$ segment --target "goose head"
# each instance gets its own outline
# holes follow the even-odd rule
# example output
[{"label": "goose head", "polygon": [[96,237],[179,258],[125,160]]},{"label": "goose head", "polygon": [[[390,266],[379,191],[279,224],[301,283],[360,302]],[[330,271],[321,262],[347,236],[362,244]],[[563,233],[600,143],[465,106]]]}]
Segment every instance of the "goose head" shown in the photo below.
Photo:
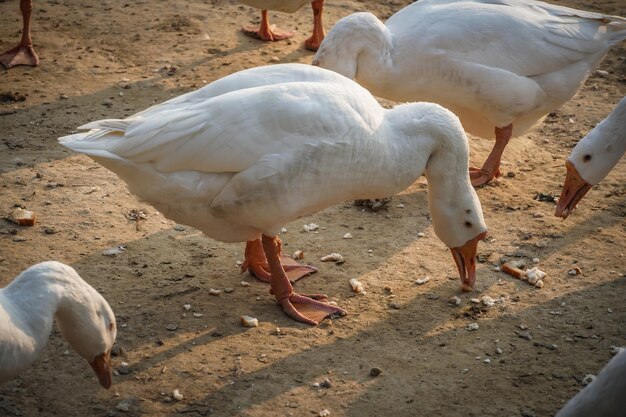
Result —
[{"label": "goose head", "polygon": [[619,103],[611,114],[594,128],[576,145],[565,164],[567,172],[561,195],[558,201],[555,213],[557,217],[567,218],[575,208],[578,203],[592,187],[603,179],[617,163],[626,150],[626,96]]},{"label": "goose head", "polygon": [[481,206],[473,187],[469,184],[450,200],[435,199],[431,197],[432,191],[429,190],[429,205],[435,233],[438,237],[450,250],[457,267],[461,283],[461,291],[472,291],[476,280],[476,255],[479,241],[485,238],[487,234],[487,227],[484,220]]},{"label": "goose head", "polygon": [[81,291],[77,291],[61,303],[56,315],[58,328],[61,334],[76,351],[81,356],[88,361],[97,376],[100,383],[104,388],[110,388],[112,381],[111,352],[116,336],[116,324],[115,317],[108,303],[95,289],[85,283]]},{"label": "goose head", "polygon": [[358,71],[358,60],[368,54],[377,54],[381,56],[388,54],[391,41],[388,30],[384,24],[370,12],[359,12],[345,17],[338,21],[324,39],[314,57],[312,64],[334,71],[350,79],[355,79]]}]

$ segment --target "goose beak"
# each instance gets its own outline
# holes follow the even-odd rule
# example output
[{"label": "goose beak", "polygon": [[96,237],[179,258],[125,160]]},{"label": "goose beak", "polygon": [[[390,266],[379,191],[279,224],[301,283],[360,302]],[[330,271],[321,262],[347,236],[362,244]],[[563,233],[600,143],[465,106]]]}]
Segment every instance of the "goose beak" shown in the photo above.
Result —
[{"label": "goose beak", "polygon": [[97,376],[100,383],[105,389],[109,389],[112,384],[112,373],[110,351],[107,352],[95,357],[93,361],[89,363]]},{"label": "goose beak", "polygon": [[483,232],[474,238],[467,241],[463,246],[452,248],[450,249],[458,269],[462,285],[462,291],[467,292],[472,291],[476,280],[476,258],[478,242],[487,236],[487,232]]},{"label": "goose beak", "polygon": [[557,204],[555,214],[558,217],[567,218],[572,212],[578,203],[585,195],[591,189],[592,185],[588,183],[580,176],[573,163],[572,164],[568,159],[565,164],[567,171],[567,173],[562,192]]}]

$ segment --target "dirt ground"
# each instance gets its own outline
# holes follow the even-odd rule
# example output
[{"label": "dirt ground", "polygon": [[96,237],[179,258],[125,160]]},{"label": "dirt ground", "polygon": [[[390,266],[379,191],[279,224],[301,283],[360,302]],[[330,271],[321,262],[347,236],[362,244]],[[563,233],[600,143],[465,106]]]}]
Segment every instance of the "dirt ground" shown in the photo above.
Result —
[{"label": "dirt ground", "polygon": [[[271,13],[274,24],[299,31],[292,40],[270,44],[250,39],[238,32],[240,25],[258,22],[260,12],[234,2],[94,1],[34,0],[33,37],[42,64],[37,68],[18,67],[0,74],[0,216],[8,214],[17,203],[36,213],[39,222],[33,227],[19,227],[0,219],[0,287],[30,265],[50,258],[71,264],[109,300],[119,322],[115,368],[121,371],[110,390],[102,390],[88,366],[55,331],[41,357],[21,377],[0,387],[0,416],[314,416],[326,409],[334,416],[551,416],[582,387],[582,378],[595,373],[612,357],[611,346],[626,345],[626,233],[626,165],[623,160],[602,183],[594,188],[566,222],[553,217],[554,203],[535,200],[537,193],[559,195],[565,171],[564,162],[571,149],[626,93],[626,43],[615,47],[600,66],[608,75],[594,74],[576,97],[552,114],[541,127],[513,141],[504,154],[504,177],[478,191],[491,235],[480,246],[476,291],[462,295],[451,255],[433,233],[426,204],[426,183],[422,178],[379,212],[364,211],[348,202],[287,225],[283,238],[286,252],[305,250],[305,260],[320,268],[320,272],[296,283],[302,293],[324,292],[350,313],[346,317],[326,321],[314,328],[290,320],[278,309],[265,284],[239,272],[237,262],[243,258],[243,244],[222,244],[189,227],[176,226],[150,206],[134,198],[120,179],[85,156],[77,155],[57,144],[57,138],[94,119],[123,117],[241,69],[278,62],[310,62],[313,54],[301,48],[313,24],[309,6],[294,14]],[[366,9],[385,19],[410,2],[405,0],[327,1],[324,16],[327,31],[340,17]],[[502,258],[532,261],[549,274],[541,290],[493,269]],[[0,2],[0,51],[16,43],[22,26],[17,1]],[[561,0],[559,4],[626,16],[626,3],[618,0],[597,1]],[[493,142],[473,138],[471,144],[473,164],[482,163]],[[340,265],[319,262],[320,256],[339,251],[347,261]],[[347,281],[357,277],[366,287],[367,295],[354,295]],[[260,319],[257,328],[243,328],[238,320],[243,313]],[[470,301],[486,294],[498,302],[490,308]],[[127,249],[115,257],[103,256],[103,250],[121,245]],[[319,223],[318,231],[304,233],[303,224]],[[453,295],[462,298],[459,307],[447,302]],[[431,276],[429,283],[417,286],[415,279]],[[184,396],[180,402],[172,398],[175,388]],[[210,288],[224,290],[217,297],[209,294]],[[582,275],[567,275],[577,265]],[[476,331],[467,330],[470,322],[480,325]],[[354,239],[341,238],[348,231]]]}]

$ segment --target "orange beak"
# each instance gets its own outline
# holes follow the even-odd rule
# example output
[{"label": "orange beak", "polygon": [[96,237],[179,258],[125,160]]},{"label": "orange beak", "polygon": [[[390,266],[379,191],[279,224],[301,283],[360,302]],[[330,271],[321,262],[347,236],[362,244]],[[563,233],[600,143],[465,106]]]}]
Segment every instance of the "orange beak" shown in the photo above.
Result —
[{"label": "orange beak", "polygon": [[100,383],[105,389],[109,389],[112,384],[112,371],[111,362],[110,351],[109,351],[95,357],[93,361],[89,363],[97,376]]},{"label": "orange beak", "polygon": [[476,258],[478,242],[487,236],[487,232],[483,232],[474,238],[467,241],[463,246],[452,248],[450,249],[458,269],[461,282],[462,291],[467,292],[472,291],[476,280]]},{"label": "orange beak", "polygon": [[592,185],[588,183],[581,177],[573,164],[568,159],[565,164],[567,171],[567,173],[562,192],[556,207],[555,216],[560,217],[567,218],[572,212],[578,203],[585,195],[591,189]]}]

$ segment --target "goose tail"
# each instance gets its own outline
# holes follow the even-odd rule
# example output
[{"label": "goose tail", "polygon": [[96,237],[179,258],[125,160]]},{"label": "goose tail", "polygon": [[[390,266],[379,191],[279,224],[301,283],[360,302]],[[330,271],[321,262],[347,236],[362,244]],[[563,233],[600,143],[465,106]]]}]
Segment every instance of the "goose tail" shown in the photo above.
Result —
[{"label": "goose tail", "polygon": [[130,123],[128,120],[116,119],[106,119],[88,123],[79,127],[78,130],[88,130],[85,132],[81,132],[61,137],[57,140],[60,144],[76,152],[85,154],[92,157],[97,157],[109,159],[122,159],[111,150],[117,141],[123,137]]}]

